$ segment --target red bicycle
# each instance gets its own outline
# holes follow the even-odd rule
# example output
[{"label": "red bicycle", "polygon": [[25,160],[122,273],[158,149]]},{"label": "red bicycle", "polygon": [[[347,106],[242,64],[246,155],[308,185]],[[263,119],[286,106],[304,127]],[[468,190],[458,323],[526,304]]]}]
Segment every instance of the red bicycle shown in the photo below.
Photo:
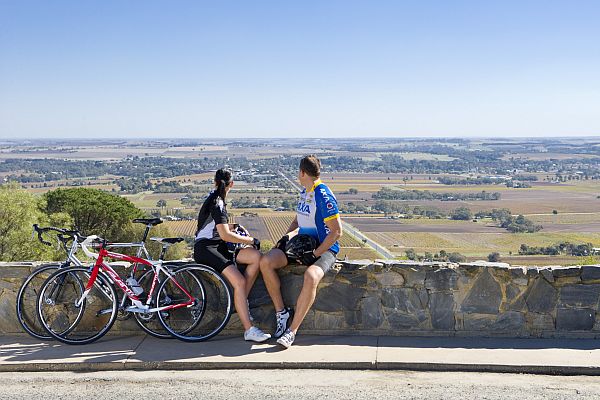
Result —
[{"label": "red bicycle", "polygon": [[[89,236],[81,244],[81,248],[88,257],[97,259],[92,268],[76,267],[57,271],[45,281],[40,291],[37,310],[40,321],[50,335],[60,341],[69,344],[87,344],[99,339],[109,331],[117,318],[119,303],[115,285],[121,290],[131,304],[124,309],[128,312],[141,314],[144,318],[157,318],[163,326],[172,336],[185,341],[203,341],[218,334],[228,322],[232,309],[231,291],[223,278],[209,267],[197,264],[190,264],[171,270],[164,266],[161,259],[156,261],[109,251],[110,243],[96,236]],[[140,291],[139,287],[129,287],[108,263],[107,259],[123,261],[146,266],[154,271],[148,293]],[[170,245],[180,242],[182,238],[152,238],[163,244],[163,253]],[[98,249],[98,254],[89,250],[88,246]]]}]

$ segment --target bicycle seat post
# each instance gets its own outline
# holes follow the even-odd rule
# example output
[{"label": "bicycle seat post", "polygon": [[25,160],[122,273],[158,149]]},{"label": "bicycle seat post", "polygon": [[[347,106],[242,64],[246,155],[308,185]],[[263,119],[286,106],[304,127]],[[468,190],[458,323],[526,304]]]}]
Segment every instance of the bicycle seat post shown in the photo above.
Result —
[{"label": "bicycle seat post", "polygon": [[163,244],[161,252],[159,257],[159,261],[163,261],[164,259],[164,257],[169,246],[167,244]]},{"label": "bicycle seat post", "polygon": [[148,234],[153,225],[151,224],[147,224],[146,226],[142,240],[142,242],[146,242]]}]

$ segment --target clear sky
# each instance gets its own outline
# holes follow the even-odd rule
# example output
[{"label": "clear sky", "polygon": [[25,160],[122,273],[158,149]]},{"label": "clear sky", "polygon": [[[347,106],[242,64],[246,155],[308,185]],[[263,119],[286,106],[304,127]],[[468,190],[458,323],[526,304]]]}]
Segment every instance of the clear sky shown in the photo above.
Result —
[{"label": "clear sky", "polygon": [[185,138],[261,137],[442,136],[569,136],[600,135],[600,1],[450,1],[218,1],[122,1],[96,0],[50,1],[0,0],[0,138],[133,138],[138,137]]}]

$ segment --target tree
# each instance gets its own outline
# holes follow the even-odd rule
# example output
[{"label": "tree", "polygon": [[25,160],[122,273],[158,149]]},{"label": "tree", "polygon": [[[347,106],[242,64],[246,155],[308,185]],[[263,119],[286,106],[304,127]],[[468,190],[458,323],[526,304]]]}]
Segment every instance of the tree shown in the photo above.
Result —
[{"label": "tree", "polygon": [[348,193],[351,194],[358,194],[358,190],[355,188],[349,188]]},{"label": "tree", "polygon": [[162,208],[160,209],[167,207],[167,201],[163,199],[159,199],[156,204],[156,206]]},{"label": "tree", "polygon": [[555,215],[559,214],[557,213],[559,212],[555,209],[551,212]]},{"label": "tree", "polygon": [[417,258],[415,250],[412,248],[410,248],[405,251],[406,255],[406,257],[410,260],[414,260]]},{"label": "tree", "polygon": [[125,228],[130,224],[132,219],[145,216],[143,212],[127,199],[97,189],[83,188],[72,188],[70,189],[59,189],[48,192],[43,196],[47,203],[45,210],[49,214],[59,212],[64,212],[70,215],[76,228],[86,235],[95,234],[112,241],[133,239],[124,235]]},{"label": "tree", "polygon": [[[56,214],[49,217],[42,212],[43,200],[22,189],[17,184],[11,183],[0,186],[0,261],[9,261],[40,260],[46,261],[64,258],[64,254],[54,246],[49,247],[43,245],[37,240],[31,240],[32,225],[37,222],[40,226],[53,225],[60,227],[69,227],[71,222],[68,216],[64,214]],[[46,240],[52,239],[49,235]]]},{"label": "tree", "polygon": [[453,252],[448,255],[448,261],[454,263],[466,262],[466,257],[463,255],[457,252]]},{"label": "tree", "polygon": [[459,207],[453,211],[450,217],[454,220],[469,220],[472,218],[472,214],[470,209],[466,207]]},{"label": "tree", "polygon": [[491,262],[499,262],[500,260],[500,254],[497,252],[493,252],[488,255],[488,261]]},{"label": "tree", "polygon": [[441,261],[446,261],[446,260],[448,256],[447,252],[446,251],[442,249],[439,253],[439,257]]}]

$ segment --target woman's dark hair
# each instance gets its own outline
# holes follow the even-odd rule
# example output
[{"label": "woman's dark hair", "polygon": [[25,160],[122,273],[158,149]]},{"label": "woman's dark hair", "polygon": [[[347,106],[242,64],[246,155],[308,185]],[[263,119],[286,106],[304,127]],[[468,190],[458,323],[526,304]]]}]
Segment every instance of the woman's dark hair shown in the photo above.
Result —
[{"label": "woman's dark hair", "polygon": [[320,162],[316,155],[306,155],[300,162],[300,167],[299,165],[300,170],[312,177],[319,178],[320,176],[321,163]]},{"label": "woman's dark hair", "polygon": [[222,168],[217,170],[215,174],[215,178],[214,179],[217,186],[217,194],[224,202],[226,194],[226,186],[230,185],[232,175],[230,171],[226,169]]}]

